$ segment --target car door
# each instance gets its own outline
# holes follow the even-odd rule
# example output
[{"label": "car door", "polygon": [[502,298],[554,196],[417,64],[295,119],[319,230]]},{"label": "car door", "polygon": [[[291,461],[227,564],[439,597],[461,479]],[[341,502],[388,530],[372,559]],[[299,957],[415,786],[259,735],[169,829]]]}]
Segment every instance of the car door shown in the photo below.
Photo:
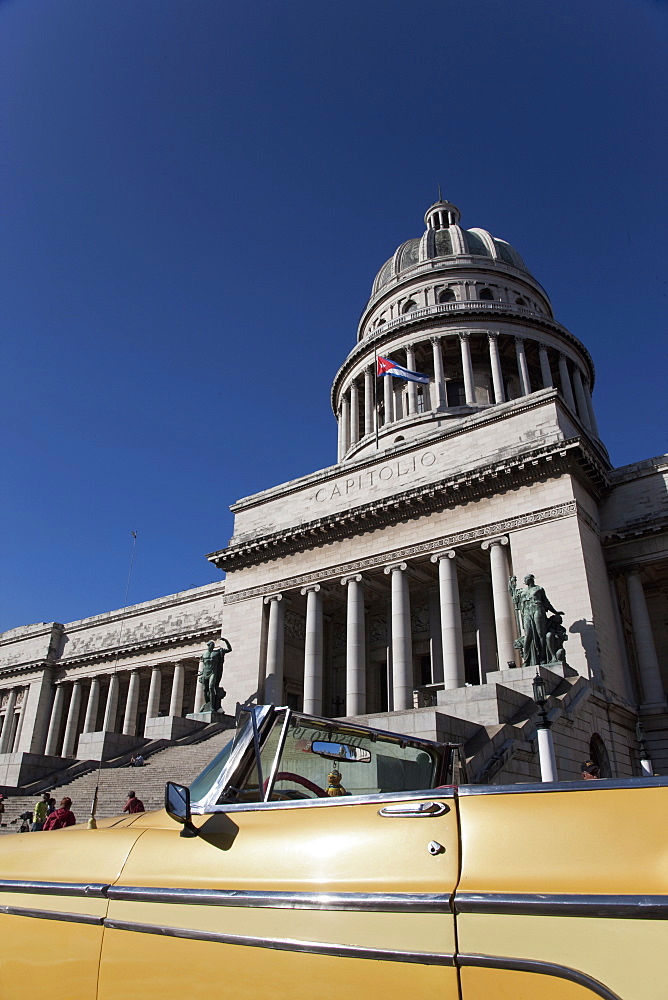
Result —
[{"label": "car door", "polygon": [[[293,757],[284,753],[273,771],[275,801],[240,801],[192,818],[198,835],[185,837],[165,812],[140,819],[145,828],[110,895],[100,971],[99,1000],[207,998],[215,989],[238,1000],[255,1000],[258,996],[296,1000],[331,997],[356,999],[373,991],[386,998],[427,997],[458,998],[452,894],[456,885],[459,862],[456,803],[450,788],[388,792],[371,788],[363,794],[325,794],[333,763],[313,753],[303,731],[293,730]],[[416,753],[406,766],[392,747],[374,768],[396,784],[400,772],[416,774]],[[343,778],[334,787],[364,783],[369,772],[339,763]],[[250,791],[265,788],[267,780],[255,773],[245,785]]]}]

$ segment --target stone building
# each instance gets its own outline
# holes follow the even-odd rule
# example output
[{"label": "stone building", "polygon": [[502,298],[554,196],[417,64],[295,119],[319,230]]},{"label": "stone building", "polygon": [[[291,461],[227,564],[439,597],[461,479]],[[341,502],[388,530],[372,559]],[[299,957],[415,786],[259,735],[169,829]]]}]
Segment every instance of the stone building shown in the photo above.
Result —
[{"label": "stone building", "polygon": [[[637,722],[642,722],[654,768],[668,769],[667,462],[661,457],[614,470],[598,431],[592,400],[596,371],[586,347],[554,318],[548,296],[511,245],[481,229],[461,229],[459,209],[441,200],[427,210],[423,235],[403,243],[378,273],[360,320],[355,345],[334,378],[331,401],[338,424],[338,463],[235,503],[234,537],[208,559],[227,574],[224,587],[201,588],[132,609],[134,623],[167,621],[181,605],[201,609],[206,621],[158,647],[105,644],[97,624],[113,615],[65,626],[30,626],[2,637],[24,651],[34,642],[34,660],[13,659],[0,673],[7,719],[0,737],[0,755],[11,749],[68,756],[100,749],[101,733],[135,735],[141,728],[137,705],[144,707],[146,735],[155,727],[174,739],[186,713],[166,704],[172,665],[196,659],[207,638],[223,631],[233,645],[225,666],[226,707],[254,697],[318,714],[364,718],[395,730],[464,740],[476,780],[522,780],[538,776],[531,680],[536,668],[523,667],[516,644],[520,625],[508,590],[509,578],[535,574],[567,628],[566,662],[539,668],[548,684],[560,777],[575,778],[582,758],[594,756],[607,774],[640,774]],[[115,722],[102,707],[105,681],[94,680],[117,651],[129,678],[125,702],[121,685]],[[429,377],[428,385],[375,374],[378,355]],[[62,650],[60,633],[85,634],[99,635],[98,660],[87,659],[78,641]],[[158,714],[155,689],[163,692],[166,723]]]}]

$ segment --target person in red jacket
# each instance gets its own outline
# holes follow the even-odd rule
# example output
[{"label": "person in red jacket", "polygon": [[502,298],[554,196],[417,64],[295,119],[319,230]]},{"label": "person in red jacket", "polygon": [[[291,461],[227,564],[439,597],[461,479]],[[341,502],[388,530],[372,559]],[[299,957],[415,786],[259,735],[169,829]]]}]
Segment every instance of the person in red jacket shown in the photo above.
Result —
[{"label": "person in red jacket", "polygon": [[60,807],[48,815],[44,823],[43,831],[55,830],[70,826],[75,825],[76,821],[74,814],[71,810],[72,800],[68,797],[64,797],[60,803]]},{"label": "person in red jacket", "polygon": [[144,812],[145,810],[143,802],[136,797],[135,791],[131,790],[128,794],[127,802],[123,810],[129,813],[135,813]]}]

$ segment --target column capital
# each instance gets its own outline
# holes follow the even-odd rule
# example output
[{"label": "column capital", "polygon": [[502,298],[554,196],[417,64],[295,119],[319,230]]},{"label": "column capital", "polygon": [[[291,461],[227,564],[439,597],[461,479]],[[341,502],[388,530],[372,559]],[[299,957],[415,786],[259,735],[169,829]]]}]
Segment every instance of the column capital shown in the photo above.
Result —
[{"label": "column capital", "polygon": [[524,343],[528,338],[523,334],[516,333],[512,335],[514,336],[516,342],[519,342]]},{"label": "column capital", "polygon": [[469,331],[459,331],[458,336],[461,341],[467,341],[469,340],[471,335]]},{"label": "column capital", "polygon": [[499,335],[499,331],[495,331],[489,330],[485,332],[487,332],[488,339],[492,340],[493,339],[498,339]]},{"label": "column capital", "polygon": [[456,556],[456,551],[453,549],[448,549],[434,554],[430,557],[430,561],[435,564],[444,559],[454,559]]},{"label": "column capital", "polygon": [[363,578],[361,574],[352,574],[342,578],[340,581],[341,586],[346,586],[349,582],[354,582],[361,583]]},{"label": "column capital", "polygon": [[508,546],[509,540],[507,536],[503,535],[490,539],[486,540],[480,545],[482,550],[487,551],[491,546],[498,545]]},{"label": "column capital", "polygon": [[401,562],[384,567],[384,574],[388,575],[396,571],[402,571],[402,572],[407,570],[407,562]]},{"label": "column capital", "polygon": [[[318,593],[322,589],[320,584],[312,584],[306,586],[302,588],[300,592],[302,596],[306,596],[310,592]],[[283,596],[280,594],[279,598]]]},{"label": "column capital", "polygon": [[275,594],[266,595],[263,600],[263,604],[269,604],[273,601],[282,601],[284,596],[283,593],[273,593]]},{"label": "column capital", "polygon": [[547,352],[548,348],[548,345],[541,341],[538,341],[538,343],[539,351],[543,351]]},{"label": "column capital", "polygon": [[437,345],[441,343],[442,337],[441,335],[433,335],[429,337],[430,342]]}]

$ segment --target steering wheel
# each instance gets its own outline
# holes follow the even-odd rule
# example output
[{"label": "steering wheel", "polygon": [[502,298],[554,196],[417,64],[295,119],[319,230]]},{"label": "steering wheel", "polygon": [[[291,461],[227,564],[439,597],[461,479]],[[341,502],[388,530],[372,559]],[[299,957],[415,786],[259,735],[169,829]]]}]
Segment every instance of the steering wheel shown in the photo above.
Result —
[{"label": "steering wheel", "polygon": [[[278,772],[275,777],[275,782],[282,780],[289,780],[302,785],[319,797],[326,797],[326,791],[308,779],[300,775],[293,772]],[[269,781],[268,777],[263,784],[263,792],[266,793]]]}]

